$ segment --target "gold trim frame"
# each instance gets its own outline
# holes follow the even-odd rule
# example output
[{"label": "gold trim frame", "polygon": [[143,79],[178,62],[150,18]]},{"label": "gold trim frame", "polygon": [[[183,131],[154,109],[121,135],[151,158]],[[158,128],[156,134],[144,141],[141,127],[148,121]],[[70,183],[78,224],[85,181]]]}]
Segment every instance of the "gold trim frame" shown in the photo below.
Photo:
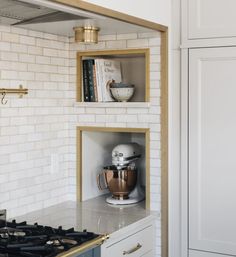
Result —
[{"label": "gold trim frame", "polygon": [[88,250],[93,248],[102,244],[108,239],[109,239],[109,235],[101,235],[96,238],[80,245],[76,247],[74,247],[67,251],[63,253],[57,255],[56,257],[74,257],[75,255],[78,256],[78,254],[81,254]]},{"label": "gold trim frame", "polygon": [[142,49],[129,49],[115,50],[111,50],[103,51],[105,50],[85,51],[81,51],[77,52],[77,87],[76,85],[77,93],[77,101],[80,102],[82,101],[82,61],[83,57],[103,57],[108,56],[114,58],[122,57],[137,56],[141,56],[143,55],[145,59],[145,102],[149,102],[150,96],[150,51],[147,47]]},{"label": "gold trim frame", "polygon": [[52,2],[58,3],[64,5],[69,6],[93,13],[98,14],[132,24],[141,26],[161,32],[161,251],[162,257],[168,257],[168,27],[161,24],[156,23],[152,22],[116,11],[100,6],[93,4],[80,0],[49,0]]},{"label": "gold trim frame", "polygon": [[83,152],[82,145],[82,133],[85,132],[107,132],[128,133],[137,133],[144,134],[145,138],[145,154],[146,170],[145,174],[146,178],[146,193],[145,191],[146,199],[146,208],[150,210],[150,130],[147,128],[136,128],[104,127],[94,127],[81,126],[77,127],[77,186],[77,199],[82,202],[82,150]]},{"label": "gold trim frame", "polygon": [[166,31],[161,33],[161,95],[160,99],[161,111],[161,251],[162,257],[168,257],[168,229],[169,231],[168,222],[169,215],[168,210],[168,202],[169,204],[168,197],[168,169],[169,171],[168,162],[168,116],[168,74],[168,31]]}]

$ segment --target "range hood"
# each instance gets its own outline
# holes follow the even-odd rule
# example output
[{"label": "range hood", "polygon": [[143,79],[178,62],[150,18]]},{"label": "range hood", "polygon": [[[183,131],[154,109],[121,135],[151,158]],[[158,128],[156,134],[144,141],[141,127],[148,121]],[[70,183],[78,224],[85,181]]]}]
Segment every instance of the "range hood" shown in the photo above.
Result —
[{"label": "range hood", "polygon": [[73,20],[84,20],[92,17],[91,16],[83,15],[77,15],[70,13],[65,12],[40,5],[32,3],[34,1],[26,2],[28,1],[12,0],[0,0],[0,16],[1,20],[6,22],[10,25],[21,25],[41,23],[50,22],[66,21]]},{"label": "range hood", "polygon": [[0,24],[14,26],[25,29],[69,37],[74,37],[74,27],[100,27],[100,35],[132,33],[154,32],[150,29],[144,28],[144,27],[131,24],[101,15],[80,9],[56,3],[50,0],[0,0]]}]

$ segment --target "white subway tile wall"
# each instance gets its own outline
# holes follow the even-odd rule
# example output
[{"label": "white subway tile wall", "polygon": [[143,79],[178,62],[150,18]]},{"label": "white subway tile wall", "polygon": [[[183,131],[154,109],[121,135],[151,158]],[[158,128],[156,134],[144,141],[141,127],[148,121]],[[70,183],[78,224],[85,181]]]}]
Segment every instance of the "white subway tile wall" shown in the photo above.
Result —
[{"label": "white subway tile wall", "polygon": [[[65,102],[65,93],[69,87],[69,39],[48,34],[14,28],[7,26],[0,26],[0,87],[6,88],[18,88],[20,84],[29,89],[29,94],[20,100],[17,95],[6,95],[7,105],[0,105],[0,208],[7,208],[9,217],[19,215],[67,200],[69,191],[69,162],[66,158],[69,152],[69,117],[65,113],[65,107],[72,103]],[[61,61],[55,62],[55,58],[59,58]],[[51,156],[57,156],[53,161]]]},{"label": "white subway tile wall", "polygon": [[[68,200],[76,200],[76,126],[85,126],[128,127],[150,128],[151,178],[151,209],[160,211],[160,184],[161,176],[160,169],[161,165],[160,156],[160,33],[154,33],[126,34],[101,36],[98,45],[80,45],[73,43],[73,39],[39,32],[0,25],[0,87],[16,88],[21,84],[29,90],[29,94],[20,100],[17,95],[7,95],[7,105],[0,105],[0,208],[7,208],[9,217],[21,215],[28,212],[46,207]],[[129,108],[125,107],[106,107],[98,108],[74,106],[76,93],[76,52],[82,50],[88,50],[134,48],[143,48],[150,47],[151,55],[150,73],[151,81],[150,85],[151,89],[150,107]],[[160,224],[157,220],[156,256],[160,256]]]}]

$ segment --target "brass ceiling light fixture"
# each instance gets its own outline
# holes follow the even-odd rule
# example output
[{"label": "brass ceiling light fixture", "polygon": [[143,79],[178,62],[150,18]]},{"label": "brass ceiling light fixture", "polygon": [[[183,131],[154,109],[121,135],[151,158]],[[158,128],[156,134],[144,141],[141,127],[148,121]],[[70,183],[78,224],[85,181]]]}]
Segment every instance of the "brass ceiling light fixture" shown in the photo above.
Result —
[{"label": "brass ceiling light fixture", "polygon": [[86,26],[84,27],[75,27],[73,28],[75,32],[75,42],[80,43],[98,43],[98,33],[100,29],[101,28],[90,26]]}]

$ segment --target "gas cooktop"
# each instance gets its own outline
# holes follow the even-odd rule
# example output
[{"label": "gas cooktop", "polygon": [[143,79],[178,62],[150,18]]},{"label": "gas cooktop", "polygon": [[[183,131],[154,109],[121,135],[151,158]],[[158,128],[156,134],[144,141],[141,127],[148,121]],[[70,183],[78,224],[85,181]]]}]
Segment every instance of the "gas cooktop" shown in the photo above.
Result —
[{"label": "gas cooktop", "polygon": [[64,252],[70,251],[72,249],[80,246],[85,243],[95,239],[99,237],[99,235],[85,230],[81,232],[75,231],[74,228],[68,229],[66,230],[61,227],[55,228],[48,226],[40,225],[36,223],[31,225],[26,222],[17,223],[14,219],[12,222],[5,222],[0,219],[0,257],[52,257],[57,256]]}]

